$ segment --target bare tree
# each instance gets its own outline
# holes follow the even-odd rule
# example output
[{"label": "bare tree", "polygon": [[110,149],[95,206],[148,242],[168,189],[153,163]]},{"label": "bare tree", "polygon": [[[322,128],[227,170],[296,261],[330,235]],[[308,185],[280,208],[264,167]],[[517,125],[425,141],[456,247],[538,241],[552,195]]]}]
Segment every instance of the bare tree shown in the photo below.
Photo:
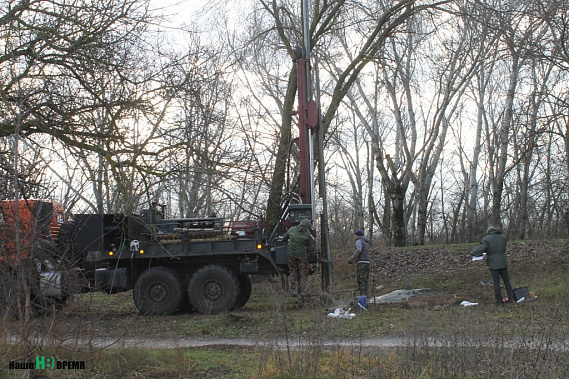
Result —
[{"label": "bare tree", "polygon": [[[549,49],[543,49],[543,55],[555,63],[561,71],[567,74],[569,70],[569,6],[567,2],[547,1],[539,3],[538,14],[544,20],[551,34],[551,45],[548,45]],[[569,156],[569,118],[566,112],[569,100],[566,93],[557,96],[552,100],[551,109],[551,117],[550,122],[554,127],[552,131],[557,134],[562,138],[566,158]],[[569,228],[569,209],[565,206],[556,206],[559,212],[563,214],[568,230]],[[565,159],[565,175],[569,177],[569,159]],[[564,191],[569,197],[569,187],[565,187]],[[550,173],[551,168],[547,167]]]},{"label": "bare tree", "polygon": [[490,149],[495,153],[495,166],[491,176],[492,188],[492,205],[490,219],[490,224],[497,225],[502,225],[501,204],[506,176],[512,167],[508,162],[508,150],[514,117],[514,109],[517,90],[522,69],[528,61],[529,56],[527,47],[532,45],[543,37],[545,32],[544,21],[534,16],[534,2],[521,1],[514,3],[503,3],[500,7],[492,9],[494,16],[491,27],[498,34],[503,47],[502,56],[509,69],[509,75],[507,81],[506,95],[503,107],[503,115],[500,122],[488,137],[489,141],[493,141],[493,145]]},{"label": "bare tree", "polygon": [[[386,145],[385,132],[377,127],[378,111],[371,107],[377,107],[377,101],[362,101],[368,109],[365,114],[359,113],[361,122],[366,126],[375,149],[377,166],[389,196],[393,203],[394,240],[396,245],[405,245],[407,219],[412,213],[417,215],[417,236],[419,244],[424,244],[431,186],[446,140],[446,135],[459,103],[462,94],[479,61],[477,57],[472,58],[464,52],[471,50],[470,41],[473,28],[467,24],[452,22],[458,29],[452,33],[441,24],[428,27],[420,17],[412,17],[404,37],[397,35],[390,37],[390,50],[384,50],[377,60],[383,71],[381,85],[369,93],[387,93],[391,103],[392,115],[389,119],[393,120],[394,146]],[[436,94],[430,106],[432,114],[423,109],[424,98],[421,92],[432,91]],[[409,183],[413,183],[414,192],[412,205],[416,204],[416,211],[406,204],[406,193]],[[421,56],[422,46],[429,46],[432,53]],[[365,98],[365,90],[360,83],[358,87],[361,96]],[[416,62],[427,62],[420,70]],[[419,126],[431,124],[423,130]],[[421,81],[430,85],[420,85]],[[386,153],[391,148],[391,154]]]},{"label": "bare tree", "polygon": [[224,193],[223,183],[231,179],[231,171],[238,168],[244,161],[237,146],[227,113],[231,105],[231,84],[225,78],[226,69],[218,52],[201,46],[197,41],[192,44],[192,52],[184,57],[171,75],[180,78],[171,88],[181,88],[173,99],[177,113],[173,127],[166,132],[168,142],[172,148],[168,150],[166,176],[163,178],[168,180],[168,185],[163,188],[165,192],[170,191],[176,196],[178,213],[186,217],[204,217],[223,208],[215,194]]},{"label": "bare tree", "polygon": [[[99,162],[96,173],[91,179],[95,186],[113,185],[101,168],[101,164],[118,180],[114,183],[126,184],[130,178],[123,175],[123,168],[129,165],[129,160],[124,160],[125,151],[132,150],[130,129],[126,125],[125,119],[132,117],[134,109],[141,110],[149,105],[140,95],[139,88],[147,78],[145,74],[144,39],[150,19],[147,1],[96,1],[84,0],[76,2],[35,0],[31,1],[10,1],[3,4],[0,27],[5,42],[0,61],[0,68],[4,74],[0,95],[0,106],[4,116],[0,122],[0,137],[14,134],[13,121],[17,114],[14,107],[19,101],[23,107],[19,133],[29,139],[36,135],[49,136],[50,145],[57,149],[67,149],[76,154],[77,159],[92,164],[89,151],[95,153]],[[100,196],[96,201],[98,211],[103,211],[103,200]],[[126,197],[116,201],[128,208]],[[107,209],[117,209],[116,202]]]},{"label": "bare tree", "polygon": [[[13,105],[25,95],[25,112],[21,121],[21,133],[27,136],[36,133],[48,134],[68,145],[72,145],[88,150],[97,150],[101,147],[93,142],[101,139],[101,130],[94,130],[83,120],[96,110],[107,110],[114,118],[127,107],[137,105],[137,98],[125,88],[120,97],[108,98],[102,97],[96,87],[97,81],[103,73],[115,76],[122,76],[124,85],[129,81],[122,73],[129,71],[129,58],[124,55],[124,48],[135,41],[143,31],[147,20],[147,3],[138,1],[82,1],[73,3],[37,0],[33,1],[5,1],[0,18],[0,26],[4,41],[4,51],[0,57],[0,65],[4,75],[0,100],[4,116],[0,124],[0,137],[13,134]],[[105,139],[116,139],[119,132],[118,125],[110,125]]]},{"label": "bare tree", "polygon": [[365,222],[364,201],[366,192],[364,184],[365,182],[365,169],[368,165],[367,149],[363,137],[363,130],[357,127],[357,124],[352,123],[352,129],[346,132],[347,136],[343,136],[339,133],[334,133],[330,147],[337,149],[339,158],[341,162],[339,167],[346,172],[352,195],[349,202],[350,207],[354,210],[353,220],[350,224],[354,230],[364,228]]},{"label": "bare tree", "polygon": [[534,182],[538,164],[535,159],[538,146],[547,126],[540,122],[540,114],[543,114],[543,105],[549,91],[550,86],[556,86],[552,79],[553,63],[542,60],[532,59],[530,65],[530,80],[531,91],[527,97],[527,104],[518,117],[518,130],[514,138],[514,161],[519,162],[516,166],[517,181],[518,183],[513,210],[515,217],[510,228],[513,235],[521,240],[527,238],[531,227],[530,219],[531,195],[532,182]]},{"label": "bare tree", "polygon": [[[428,7],[427,5],[417,5],[411,0],[402,0],[388,6],[376,3],[361,2],[353,3],[343,1],[321,2],[314,3],[310,11],[312,16],[310,27],[311,46],[317,46],[319,55],[331,56],[337,53],[332,47],[332,42],[339,36],[351,33],[354,38],[352,58],[342,69],[330,92],[330,102],[324,118],[323,134],[327,132],[329,124],[341,105],[344,98],[360,73],[369,62],[369,57],[375,56],[384,43],[387,37],[411,15]],[[274,1],[259,1],[261,9],[256,20],[262,19],[267,25],[263,28],[255,28],[255,39],[259,36],[265,37],[274,33],[291,57],[295,46],[301,44],[300,19],[298,15],[299,7],[295,8],[291,1]],[[276,154],[276,162],[285,162],[292,130],[291,125],[292,120],[291,112],[296,92],[296,73],[293,68],[289,73],[284,97],[281,117],[279,147]],[[276,165],[271,184],[267,212],[268,219],[274,222],[282,194],[285,172],[284,166]],[[349,31],[343,26],[347,24],[355,25]]]}]

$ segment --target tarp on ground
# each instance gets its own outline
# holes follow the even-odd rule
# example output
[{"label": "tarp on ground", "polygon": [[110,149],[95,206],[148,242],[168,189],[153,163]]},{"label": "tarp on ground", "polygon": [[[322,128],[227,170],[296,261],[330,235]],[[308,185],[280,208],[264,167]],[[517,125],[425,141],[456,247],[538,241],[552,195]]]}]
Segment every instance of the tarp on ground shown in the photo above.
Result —
[{"label": "tarp on ground", "polygon": [[368,302],[372,302],[377,304],[392,303],[398,303],[406,301],[410,298],[419,297],[426,297],[434,295],[429,288],[425,288],[423,289],[406,289],[396,290],[387,294],[375,297],[369,300]]}]

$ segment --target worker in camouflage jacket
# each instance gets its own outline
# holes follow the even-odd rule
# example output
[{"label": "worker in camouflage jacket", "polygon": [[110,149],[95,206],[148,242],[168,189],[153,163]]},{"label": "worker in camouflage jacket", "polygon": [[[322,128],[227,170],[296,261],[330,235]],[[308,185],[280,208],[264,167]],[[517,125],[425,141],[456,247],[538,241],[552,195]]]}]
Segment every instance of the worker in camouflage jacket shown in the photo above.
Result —
[{"label": "worker in camouflage jacket", "polygon": [[359,294],[361,296],[368,296],[369,278],[370,265],[369,244],[369,240],[364,236],[364,232],[361,230],[357,230],[354,232],[355,246],[355,250],[352,256],[348,260],[349,264],[357,263],[357,272],[356,277]]},{"label": "worker in camouflage jacket", "polygon": [[515,298],[509,277],[508,268],[508,262],[506,252],[506,244],[507,240],[502,232],[501,228],[492,226],[487,229],[487,235],[483,238],[481,242],[471,253],[472,256],[480,257],[486,252],[487,264],[490,270],[492,279],[496,305],[501,305],[504,303],[500,285],[500,277],[501,277],[510,301],[515,302]]},{"label": "worker in camouflage jacket", "polygon": [[311,246],[314,239],[310,231],[311,225],[309,219],[303,219],[300,224],[289,229],[283,237],[283,241],[288,241],[287,250],[289,271],[290,275],[291,295],[296,296],[303,295],[308,289],[309,262],[308,261],[308,251]]}]

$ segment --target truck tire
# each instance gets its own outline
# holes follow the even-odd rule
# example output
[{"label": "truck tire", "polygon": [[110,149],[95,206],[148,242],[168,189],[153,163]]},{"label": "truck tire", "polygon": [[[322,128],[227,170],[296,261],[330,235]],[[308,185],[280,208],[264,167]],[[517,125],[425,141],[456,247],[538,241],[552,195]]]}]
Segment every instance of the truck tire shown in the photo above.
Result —
[{"label": "truck tire", "polygon": [[241,308],[246,304],[249,299],[252,292],[252,283],[250,277],[247,275],[239,275],[238,277],[240,289],[235,306],[235,308]]},{"label": "truck tire", "polygon": [[240,289],[239,282],[234,272],[226,267],[218,265],[207,265],[195,272],[190,281],[188,288],[188,295],[190,303],[196,311],[202,314],[217,314],[229,311],[234,308],[237,302]]},{"label": "truck tire", "polygon": [[134,302],[139,311],[143,314],[154,315],[166,315],[176,312],[182,305],[184,294],[182,283],[177,273],[172,269],[165,267],[154,267],[143,272],[136,281],[134,286],[133,293]]}]

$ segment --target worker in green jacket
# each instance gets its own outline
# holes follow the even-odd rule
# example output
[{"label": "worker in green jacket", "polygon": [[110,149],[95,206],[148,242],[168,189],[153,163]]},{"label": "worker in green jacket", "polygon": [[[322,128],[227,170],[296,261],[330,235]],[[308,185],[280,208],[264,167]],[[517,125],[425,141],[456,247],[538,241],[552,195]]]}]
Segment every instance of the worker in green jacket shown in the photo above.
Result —
[{"label": "worker in green jacket", "polygon": [[509,277],[508,268],[508,262],[506,254],[506,239],[500,227],[488,227],[487,234],[482,240],[480,244],[471,253],[471,255],[479,257],[486,253],[487,260],[487,264],[490,270],[493,283],[496,305],[501,305],[504,303],[500,285],[500,277],[501,277],[510,301],[515,302],[515,298]]},{"label": "worker in green jacket", "polygon": [[291,293],[294,296],[302,295],[307,291],[308,287],[309,264],[308,259],[308,250],[311,245],[314,238],[310,232],[311,224],[309,219],[303,219],[299,225],[290,228],[285,234],[282,241],[288,241],[287,250],[289,271],[290,275]]}]

